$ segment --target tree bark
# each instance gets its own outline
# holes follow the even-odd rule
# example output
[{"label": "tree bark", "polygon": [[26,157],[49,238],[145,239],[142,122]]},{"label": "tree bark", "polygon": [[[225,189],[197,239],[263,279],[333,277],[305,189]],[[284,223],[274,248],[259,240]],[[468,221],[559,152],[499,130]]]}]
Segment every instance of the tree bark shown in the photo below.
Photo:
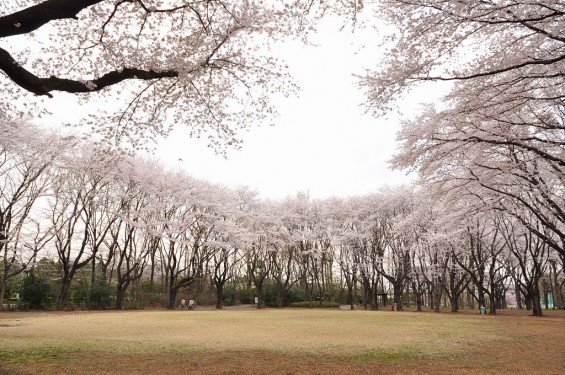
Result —
[{"label": "tree bark", "polygon": [[216,309],[223,309],[223,297],[224,283],[218,283],[216,286]]},{"label": "tree bark", "polygon": [[72,280],[72,277],[64,277],[61,283],[61,288],[58,295],[57,302],[57,310],[63,310],[66,306],[67,302],[68,294]]}]

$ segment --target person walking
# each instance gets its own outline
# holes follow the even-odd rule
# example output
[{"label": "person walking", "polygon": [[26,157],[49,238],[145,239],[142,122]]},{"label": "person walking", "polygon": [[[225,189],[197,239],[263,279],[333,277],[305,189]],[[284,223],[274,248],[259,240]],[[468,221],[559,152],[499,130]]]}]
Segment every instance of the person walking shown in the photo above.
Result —
[{"label": "person walking", "polygon": [[181,298],[180,306],[181,310],[183,310],[186,302],[184,298],[182,300]]},{"label": "person walking", "polygon": [[486,314],[486,306],[483,304],[481,304],[480,309],[480,313],[483,320]]}]

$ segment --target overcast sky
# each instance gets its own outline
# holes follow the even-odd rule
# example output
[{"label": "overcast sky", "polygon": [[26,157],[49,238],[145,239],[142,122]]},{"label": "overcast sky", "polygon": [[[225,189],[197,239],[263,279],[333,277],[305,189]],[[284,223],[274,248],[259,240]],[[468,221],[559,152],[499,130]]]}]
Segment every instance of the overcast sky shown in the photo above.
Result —
[{"label": "overcast sky", "polygon": [[[325,25],[313,39],[318,46],[307,46],[295,41],[282,45],[277,53],[287,61],[292,73],[302,89],[299,97],[276,100],[280,115],[274,127],[263,126],[240,135],[245,140],[241,150],[229,150],[227,160],[207,147],[205,139],[191,141],[184,130],[179,129],[157,147],[156,156],[174,168],[185,168],[192,176],[232,187],[245,185],[257,190],[263,198],[280,199],[298,192],[309,192],[312,198],[360,195],[373,192],[383,185],[396,185],[410,182],[414,178],[401,171],[390,171],[388,161],[394,154],[397,146],[395,139],[399,126],[398,116],[392,115],[387,118],[376,118],[364,113],[363,103],[365,99],[362,92],[356,85],[355,73],[362,73],[364,68],[378,66],[381,51],[377,46],[379,37],[375,31],[339,31],[339,23]],[[403,103],[401,111],[408,116],[420,108],[420,101],[431,93],[419,92]]]},{"label": "overcast sky", "polygon": [[[362,74],[365,68],[378,68],[383,52],[378,46],[382,36],[372,29],[356,29],[353,33],[350,28],[340,31],[341,23],[327,19],[312,38],[316,46],[307,46],[296,40],[282,44],[273,52],[277,57],[284,58],[301,90],[299,97],[274,99],[280,115],[275,120],[275,126],[256,127],[239,134],[244,143],[241,150],[228,149],[227,159],[208,148],[206,137],[191,139],[187,128],[179,124],[169,138],[158,143],[154,156],[173,169],[182,168],[194,177],[231,187],[246,186],[258,191],[262,198],[280,199],[307,191],[312,198],[343,197],[371,193],[386,185],[399,185],[414,180],[403,171],[391,171],[387,163],[397,150],[396,134],[400,128],[400,116],[411,117],[423,107],[422,103],[440,95],[436,92],[420,90],[399,104],[400,115],[392,114],[385,118],[377,118],[365,113],[364,97],[353,74]],[[62,104],[56,106],[54,123],[76,120],[76,114],[68,110],[68,95],[60,94]],[[93,101],[90,106],[101,105]]]}]

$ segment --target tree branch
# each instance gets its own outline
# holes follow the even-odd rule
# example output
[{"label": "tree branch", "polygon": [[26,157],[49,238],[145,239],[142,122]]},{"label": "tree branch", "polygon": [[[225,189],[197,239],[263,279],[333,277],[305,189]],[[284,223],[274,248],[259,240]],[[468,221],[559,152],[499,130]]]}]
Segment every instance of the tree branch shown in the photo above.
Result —
[{"label": "tree branch", "polygon": [[62,91],[72,93],[82,93],[98,91],[127,79],[135,79],[148,80],[173,77],[178,77],[178,71],[172,70],[161,71],[145,70],[134,68],[127,68],[120,70],[112,71],[95,80],[82,81],[60,78],[53,76],[46,78],[39,78],[18,64],[6,50],[0,48],[0,69],[4,71],[12,81],[24,89],[39,95],[45,95],[51,97],[50,91]]},{"label": "tree branch", "polygon": [[79,12],[88,7],[103,1],[104,0],[47,0],[36,5],[5,16],[0,18],[0,38],[29,33],[54,20],[67,18],[76,19]]},{"label": "tree branch", "polygon": [[543,65],[551,65],[565,59],[565,54],[551,59],[544,59],[527,61],[519,64],[507,66],[502,68],[489,71],[486,71],[474,74],[458,76],[447,77],[437,76],[427,76],[415,77],[414,80],[429,81],[444,81],[467,80],[482,77],[496,75],[514,70],[520,69],[528,66]]}]

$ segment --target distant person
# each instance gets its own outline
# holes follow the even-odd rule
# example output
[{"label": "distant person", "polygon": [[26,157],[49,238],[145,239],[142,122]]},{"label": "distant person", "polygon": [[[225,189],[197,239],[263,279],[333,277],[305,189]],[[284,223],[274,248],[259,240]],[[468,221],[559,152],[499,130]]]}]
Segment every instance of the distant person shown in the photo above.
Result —
[{"label": "distant person", "polygon": [[194,299],[191,298],[189,301],[188,309],[191,310],[193,310],[195,307],[196,303],[195,303]]},{"label": "distant person", "polygon": [[182,300],[181,298],[180,307],[181,305],[181,310],[183,310],[186,302],[184,298]]},{"label": "distant person", "polygon": [[397,304],[398,303],[394,302],[392,308],[393,311],[397,311]]},{"label": "distant person", "polygon": [[482,318],[484,319],[484,318],[486,314],[486,306],[483,304],[481,304],[480,309],[480,313]]}]

